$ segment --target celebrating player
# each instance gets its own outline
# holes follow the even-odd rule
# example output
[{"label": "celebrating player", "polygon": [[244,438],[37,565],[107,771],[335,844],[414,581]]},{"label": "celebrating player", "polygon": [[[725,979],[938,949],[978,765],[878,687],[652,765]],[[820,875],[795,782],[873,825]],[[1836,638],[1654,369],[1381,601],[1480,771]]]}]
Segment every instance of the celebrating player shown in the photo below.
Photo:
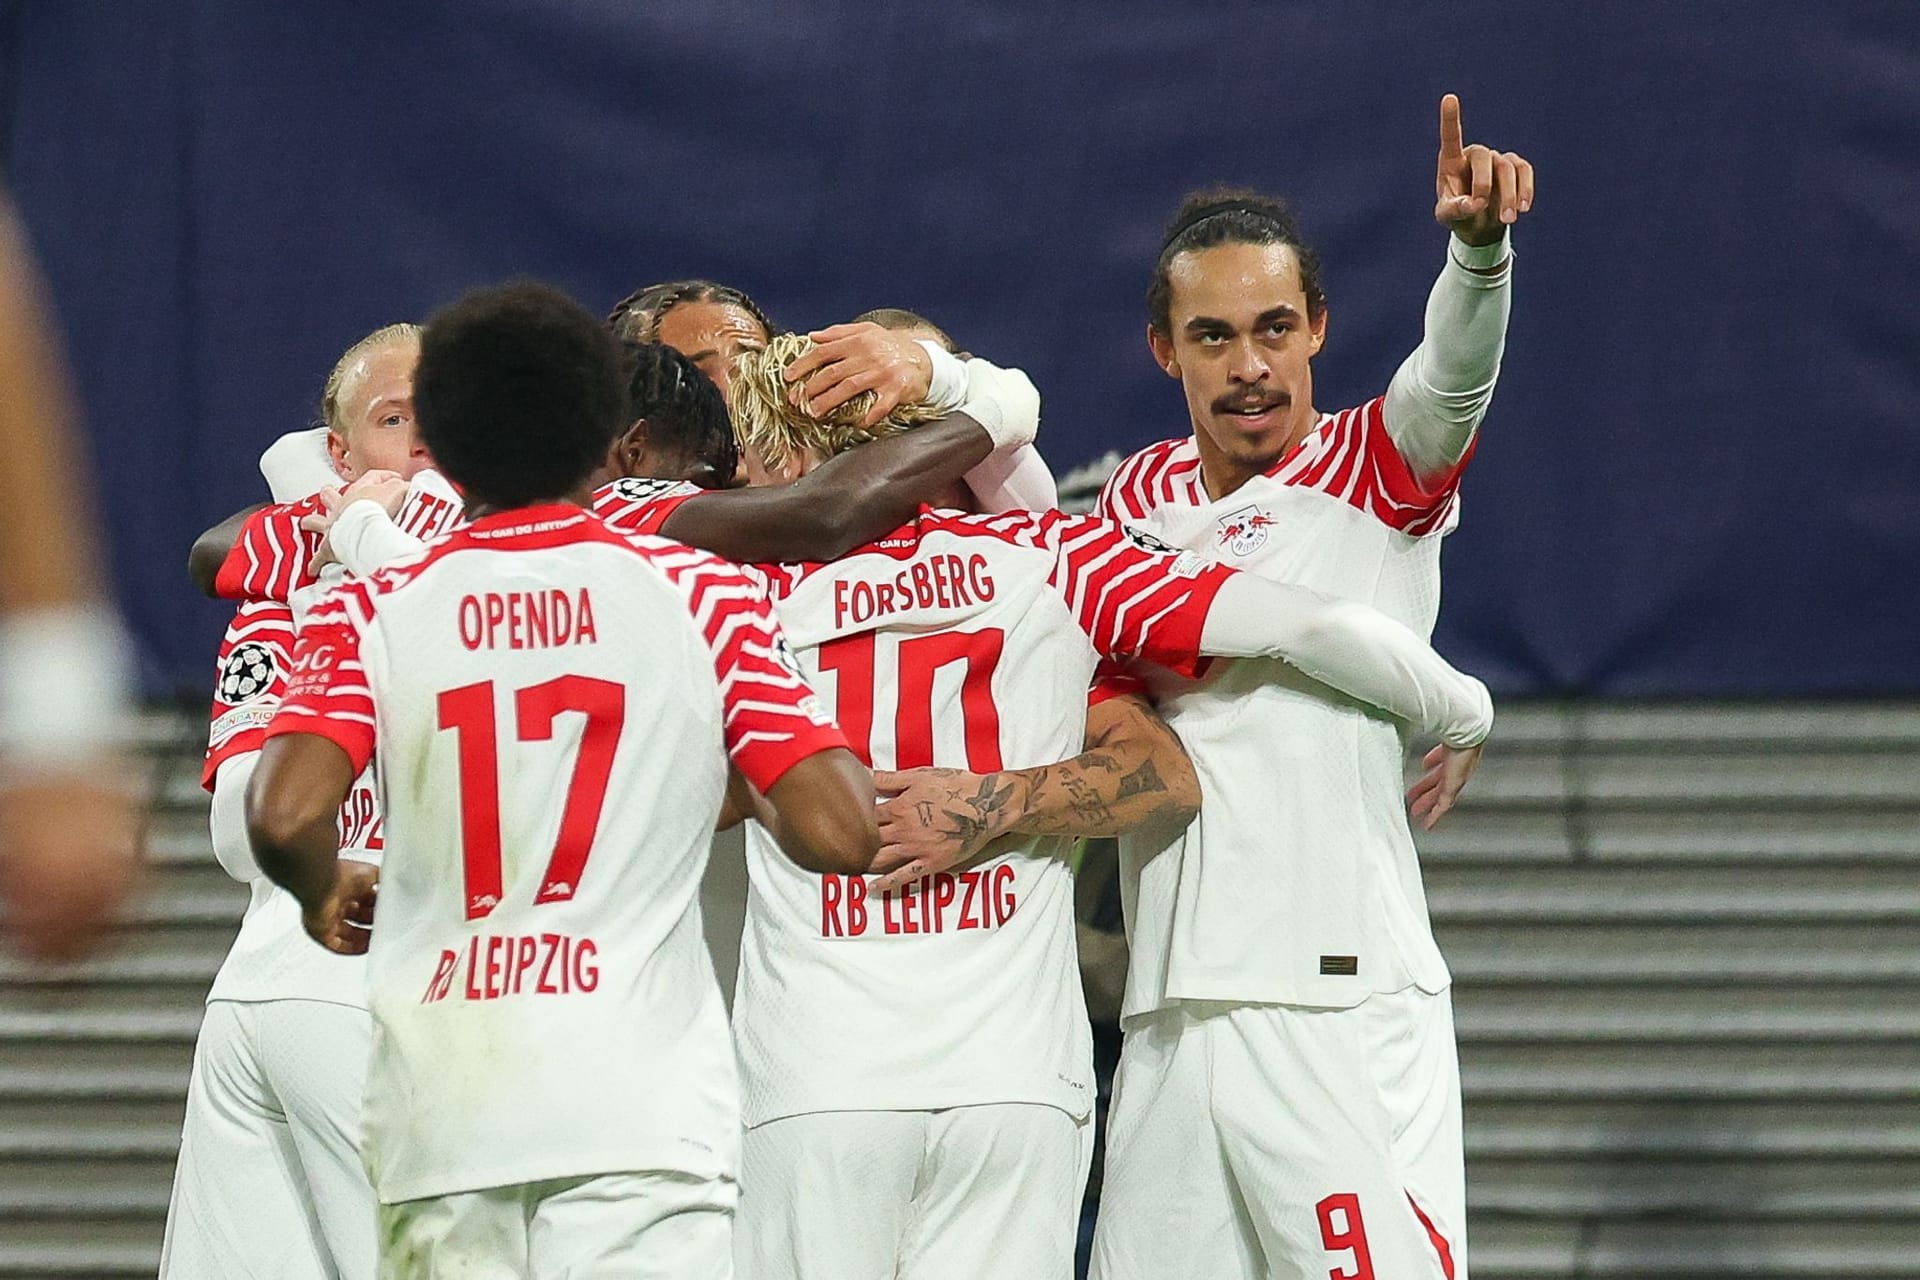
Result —
[{"label": "celebrating player", "polygon": [[[1151,677],[1159,704],[1191,754],[1205,793],[1200,817],[1171,843],[1123,838],[1132,960],[1093,1270],[1102,1280],[1295,1275],[1466,1276],[1465,1207],[1459,1088],[1446,967],[1430,935],[1418,864],[1400,798],[1402,746],[1398,728],[1294,668],[1273,662],[1224,664],[1199,682]],[[1508,315],[1512,261],[1506,230],[1533,203],[1534,174],[1524,158],[1462,143],[1458,99],[1442,101],[1435,217],[1450,230],[1446,263],[1427,303],[1425,338],[1380,397],[1335,415],[1315,410],[1311,362],[1326,341],[1328,306],[1315,258],[1283,204],[1246,192],[1204,192],[1184,203],[1167,233],[1150,288],[1148,340],[1156,359],[1182,386],[1194,434],[1148,447],[1120,464],[1098,508],[1211,561],[1368,603],[1426,635],[1437,613],[1439,540],[1458,520],[1458,485],[1495,383]],[[1413,814],[1429,824],[1444,811],[1471,760],[1432,760],[1413,796]]]},{"label": "celebrating player", "polygon": [[[365,961],[317,949],[305,936],[297,902],[262,874],[248,846],[242,805],[267,725],[284,694],[296,625],[295,590],[316,580],[297,518],[323,504],[313,497],[279,512],[252,517],[242,530],[238,565],[256,569],[250,583],[236,566],[234,585],[243,598],[222,645],[203,783],[213,794],[211,830],[215,854],[229,874],[250,885],[250,900],[237,937],[212,985],[198,1039],[162,1256],[161,1277],[184,1279],[225,1274],[372,1277],[377,1259],[374,1200],[357,1144],[372,1025],[366,1010]],[[370,333],[341,356],[326,381],[321,410],[334,477],[403,493],[400,472],[421,473],[428,460],[414,423],[412,391],[420,328],[400,323]],[[354,875],[371,884],[382,848],[378,795],[371,769],[362,772],[339,816],[339,845]]]},{"label": "celebrating player", "polygon": [[[816,877],[793,872],[758,831],[748,836],[752,892],[734,1017],[746,1098],[740,1270],[755,1277],[1071,1275],[1075,1219],[1091,1149],[1092,1047],[1075,964],[1070,876],[1054,842],[1027,838],[977,867],[922,876],[893,890],[857,875]],[[1491,724],[1485,688],[1451,669],[1406,629],[1366,610],[1199,562],[1102,520],[1050,512],[983,516],[931,512],[834,562],[790,565],[769,571],[782,619],[803,667],[830,695],[842,728],[866,761],[889,770],[944,763],[983,772],[1061,762],[1082,748],[1087,689],[1099,656],[1138,656],[1191,671],[1200,653],[1285,656],[1316,677],[1472,748]],[[808,352],[807,340],[787,335],[738,363],[732,408],[745,445],[774,469],[809,466],[892,425],[867,426],[867,403],[854,397],[826,421],[790,403],[785,372]],[[1124,803],[1127,780],[1065,770]]]},{"label": "celebrating player", "polygon": [[366,1115],[366,1156],[382,1206],[383,1274],[727,1276],[738,1121],[732,1051],[693,901],[731,763],[767,800],[784,849],[810,867],[840,873],[863,870],[876,846],[869,779],[791,665],[761,588],[735,568],[676,543],[617,535],[584,509],[591,477],[623,425],[624,396],[614,339],[571,301],[539,285],[514,285],[472,293],[428,323],[414,387],[423,437],[466,498],[471,521],[406,565],[336,589],[300,635],[289,693],[271,727],[248,799],[248,826],[263,867],[300,899],[310,934],[339,950],[365,945],[351,923],[366,913],[339,869],[332,815],[379,742],[389,836],[369,985],[378,1034]]}]

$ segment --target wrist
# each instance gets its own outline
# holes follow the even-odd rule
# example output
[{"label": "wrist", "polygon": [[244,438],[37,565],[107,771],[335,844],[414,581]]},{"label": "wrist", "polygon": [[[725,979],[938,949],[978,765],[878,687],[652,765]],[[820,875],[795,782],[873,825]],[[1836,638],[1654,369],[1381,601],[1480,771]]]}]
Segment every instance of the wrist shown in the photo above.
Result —
[{"label": "wrist", "polygon": [[1465,238],[1456,230],[1449,235],[1449,259],[1455,264],[1476,275],[1486,275],[1501,272],[1510,264],[1513,255],[1507,226],[1496,224],[1491,238],[1482,242]]},{"label": "wrist", "polygon": [[925,354],[928,364],[928,388],[924,398],[929,408],[939,412],[959,408],[966,398],[968,385],[965,364],[937,343],[922,338],[915,343]]},{"label": "wrist", "polygon": [[1025,822],[1032,816],[1038,784],[1038,780],[1033,771],[1007,771],[1003,775],[1014,790],[994,833],[996,837],[1021,831]]}]

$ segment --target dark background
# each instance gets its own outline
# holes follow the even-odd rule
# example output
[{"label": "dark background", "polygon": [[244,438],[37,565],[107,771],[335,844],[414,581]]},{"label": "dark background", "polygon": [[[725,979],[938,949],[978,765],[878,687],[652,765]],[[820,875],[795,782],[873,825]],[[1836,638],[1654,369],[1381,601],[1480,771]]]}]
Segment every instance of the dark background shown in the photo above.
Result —
[{"label": "dark background", "polygon": [[0,159],[50,274],[89,413],[121,590],[155,690],[203,690],[225,611],[194,596],[182,566],[193,533],[264,492],[254,462],[269,439],[310,419],[324,375],[342,348],[375,325],[423,314],[469,285],[526,273],[566,286],[597,311],[647,280],[702,274],[747,288],[785,325],[816,327],[878,304],[925,310],[973,350],[1028,369],[1047,397],[1043,448],[1057,471],[1188,429],[1178,391],[1146,357],[1142,297],[1161,226],[1186,188],[1214,179],[1251,183],[1290,196],[1326,260],[1333,328],[1317,374],[1323,410],[1376,395],[1413,342],[1444,238],[1429,216],[1437,97],[1459,91],[1469,138],[1527,154],[1541,177],[1537,208],[1520,226],[1513,337],[1448,563],[1440,647],[1505,692],[1674,695],[1920,693],[1920,430],[1920,210],[1920,6],[1907,3],[1098,3],[823,3],[444,0],[266,5],[236,0],[0,2]]}]

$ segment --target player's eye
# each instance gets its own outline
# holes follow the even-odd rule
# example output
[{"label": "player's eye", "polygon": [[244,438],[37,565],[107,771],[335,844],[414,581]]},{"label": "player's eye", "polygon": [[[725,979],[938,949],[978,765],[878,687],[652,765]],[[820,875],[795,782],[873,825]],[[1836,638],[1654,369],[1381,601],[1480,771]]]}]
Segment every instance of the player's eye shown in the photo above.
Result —
[{"label": "player's eye", "polygon": [[402,414],[394,413],[386,416],[382,421],[382,425],[390,427],[396,427],[404,425],[406,418]]},{"label": "player's eye", "polygon": [[1217,346],[1225,343],[1227,335],[1217,332],[1204,332],[1198,335],[1198,341],[1203,346]]}]

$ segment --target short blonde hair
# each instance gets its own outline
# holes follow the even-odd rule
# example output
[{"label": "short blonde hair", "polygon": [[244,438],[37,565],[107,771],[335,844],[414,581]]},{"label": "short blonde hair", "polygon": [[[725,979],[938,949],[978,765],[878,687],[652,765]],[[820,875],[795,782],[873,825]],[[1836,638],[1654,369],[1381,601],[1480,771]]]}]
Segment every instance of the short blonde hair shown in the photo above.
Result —
[{"label": "short blonde hair", "polygon": [[771,469],[785,467],[797,453],[814,450],[831,457],[855,446],[923,424],[941,415],[922,403],[900,405],[872,428],[861,424],[877,398],[872,390],[860,393],[822,417],[814,417],[803,406],[790,403],[784,373],[794,361],[814,348],[814,342],[801,333],[776,335],[764,350],[742,352],[734,361],[730,408],[736,437],[743,446],[753,449]]},{"label": "short blonde hair", "polygon": [[321,403],[321,416],[326,427],[342,437],[346,436],[346,424],[340,420],[339,397],[345,375],[358,359],[374,348],[403,339],[418,343],[422,330],[419,324],[403,322],[384,326],[363,337],[342,354],[326,380]]}]

